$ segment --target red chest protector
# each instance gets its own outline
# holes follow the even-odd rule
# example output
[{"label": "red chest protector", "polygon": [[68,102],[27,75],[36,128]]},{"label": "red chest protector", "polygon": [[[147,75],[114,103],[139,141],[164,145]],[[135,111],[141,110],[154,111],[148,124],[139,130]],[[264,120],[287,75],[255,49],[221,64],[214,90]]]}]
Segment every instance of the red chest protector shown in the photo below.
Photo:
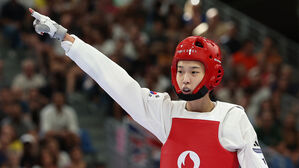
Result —
[{"label": "red chest protector", "polygon": [[219,141],[218,134],[219,127],[220,121],[214,121],[194,119],[172,118],[172,127],[170,133],[166,142],[163,146],[161,152],[161,158],[160,167],[163,168],[229,168],[239,168],[239,166],[236,152],[230,152],[223,148]]}]

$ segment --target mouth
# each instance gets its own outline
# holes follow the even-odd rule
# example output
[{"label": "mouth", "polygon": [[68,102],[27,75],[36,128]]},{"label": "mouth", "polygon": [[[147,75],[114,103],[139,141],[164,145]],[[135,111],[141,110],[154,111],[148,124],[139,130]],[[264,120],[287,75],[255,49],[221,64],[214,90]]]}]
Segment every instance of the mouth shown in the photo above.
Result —
[{"label": "mouth", "polygon": [[191,94],[191,89],[190,89],[186,87],[185,86],[182,90],[182,93],[185,94]]}]

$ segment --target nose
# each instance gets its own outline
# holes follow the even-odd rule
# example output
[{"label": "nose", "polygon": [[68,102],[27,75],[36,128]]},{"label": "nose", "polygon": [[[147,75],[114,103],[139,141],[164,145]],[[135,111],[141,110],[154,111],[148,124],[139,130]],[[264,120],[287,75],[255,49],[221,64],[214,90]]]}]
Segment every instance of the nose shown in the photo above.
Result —
[{"label": "nose", "polygon": [[189,84],[190,84],[190,77],[188,73],[185,73],[183,77],[183,84],[186,84],[184,85]]}]

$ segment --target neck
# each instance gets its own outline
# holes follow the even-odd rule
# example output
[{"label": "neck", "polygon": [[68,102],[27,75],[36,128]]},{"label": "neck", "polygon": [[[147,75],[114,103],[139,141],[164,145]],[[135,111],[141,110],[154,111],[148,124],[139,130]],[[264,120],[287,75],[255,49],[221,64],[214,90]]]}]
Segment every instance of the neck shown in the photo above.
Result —
[{"label": "neck", "polygon": [[205,96],[199,99],[191,101],[187,101],[186,105],[186,109],[189,111],[198,112],[208,112],[212,111],[215,106],[214,104],[209,97],[209,94],[206,94]]}]

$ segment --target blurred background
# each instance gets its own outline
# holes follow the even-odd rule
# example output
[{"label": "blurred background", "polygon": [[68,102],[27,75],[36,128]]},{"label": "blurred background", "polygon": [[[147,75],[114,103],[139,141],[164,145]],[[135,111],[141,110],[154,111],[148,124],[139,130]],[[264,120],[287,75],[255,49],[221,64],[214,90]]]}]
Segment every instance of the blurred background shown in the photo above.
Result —
[{"label": "blurred background", "polygon": [[290,0],[286,2],[271,0],[248,1],[226,0],[219,1],[215,0],[54,0],[0,0],[0,149],[0,167],[88,168],[159,168],[161,143],[151,134],[130,119],[120,106],[116,103],[90,78],[64,54],[59,42],[46,36],[40,36],[35,33],[32,25],[33,19],[27,10],[30,7],[48,16],[68,29],[69,33],[74,34],[101,51],[122,67],[143,86],[159,92],[168,92],[173,99],[177,99],[172,89],[170,79],[170,66],[176,45],[183,39],[191,35],[200,35],[212,39],[221,46],[225,73],[221,86],[217,87],[213,92],[217,99],[241,105],[245,108],[248,116],[256,131],[266,159],[270,168],[294,168],[299,166],[299,83],[298,68],[299,62],[298,27],[299,5],[298,0]]}]

